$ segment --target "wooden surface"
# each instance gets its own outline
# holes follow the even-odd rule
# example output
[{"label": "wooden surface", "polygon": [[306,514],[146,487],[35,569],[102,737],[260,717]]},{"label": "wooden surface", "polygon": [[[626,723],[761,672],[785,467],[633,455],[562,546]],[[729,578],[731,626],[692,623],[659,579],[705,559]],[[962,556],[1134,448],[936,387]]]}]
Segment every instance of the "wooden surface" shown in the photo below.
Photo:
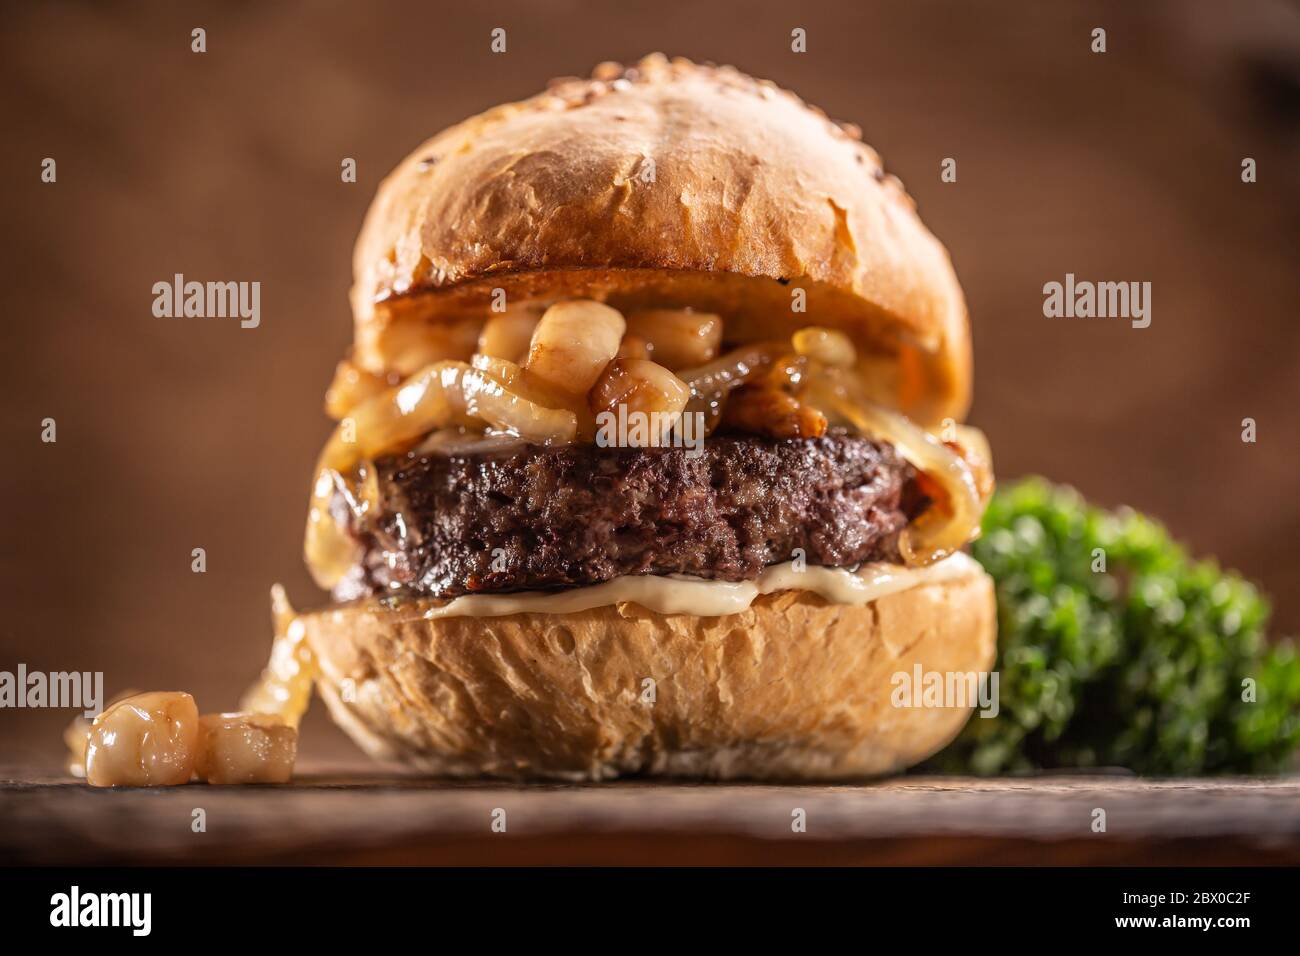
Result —
[{"label": "wooden surface", "polygon": [[[386,774],[371,767],[306,767],[294,784],[286,787],[206,787],[124,791],[95,790],[69,778],[9,767],[0,784],[0,861],[23,864],[592,864],[1259,864],[1300,863],[1300,783],[1299,778],[1151,781],[1116,775],[1062,776],[991,780],[917,776],[866,785],[811,786],[674,784],[633,782],[581,787],[449,783]],[[1106,833],[1092,832],[1095,808],[1106,810]],[[806,813],[807,832],[791,831],[795,808]],[[196,808],[206,814],[206,833],[191,830]],[[506,833],[492,832],[496,809],[505,810]]]}]

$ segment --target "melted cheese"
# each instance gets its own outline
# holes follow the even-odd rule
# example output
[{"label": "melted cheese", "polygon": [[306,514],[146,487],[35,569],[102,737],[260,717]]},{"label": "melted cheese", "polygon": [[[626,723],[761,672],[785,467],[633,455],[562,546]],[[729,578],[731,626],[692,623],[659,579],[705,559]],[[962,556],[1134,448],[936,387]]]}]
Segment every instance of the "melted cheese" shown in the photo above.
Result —
[{"label": "melted cheese", "polygon": [[640,575],[622,576],[604,583],[557,592],[525,592],[513,594],[462,596],[424,612],[424,619],[460,616],[489,617],[523,613],[563,614],[631,602],[659,614],[686,614],[711,617],[737,613],[747,609],[759,595],[785,590],[808,590],[835,604],[860,605],[921,585],[950,580],[974,573],[979,566],[964,553],[956,553],[923,569],[891,564],[867,564],[855,571],[814,566],[797,569],[793,562],[770,566],[755,580],[740,582],[714,581],[682,575],[662,576]]}]

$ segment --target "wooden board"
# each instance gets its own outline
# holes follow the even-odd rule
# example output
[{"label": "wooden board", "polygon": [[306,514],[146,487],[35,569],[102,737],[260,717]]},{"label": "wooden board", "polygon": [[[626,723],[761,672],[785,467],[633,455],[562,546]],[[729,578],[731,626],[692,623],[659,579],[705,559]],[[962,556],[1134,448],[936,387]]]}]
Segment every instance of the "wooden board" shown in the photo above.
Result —
[{"label": "wooden board", "polygon": [[[595,786],[528,786],[448,782],[385,774],[372,767],[306,766],[290,786],[98,790],[68,778],[11,767],[0,771],[0,861],[23,864],[761,864],[1300,864],[1300,778],[1151,781],[1121,775],[1053,776],[988,780],[951,777],[907,777],[865,785],[807,786],[625,782]],[[1105,810],[1105,833],[1092,830],[1096,809]],[[504,811],[505,832],[493,832],[494,811]],[[806,817],[806,833],[793,832],[797,810]],[[207,831],[192,829],[199,809]]]}]

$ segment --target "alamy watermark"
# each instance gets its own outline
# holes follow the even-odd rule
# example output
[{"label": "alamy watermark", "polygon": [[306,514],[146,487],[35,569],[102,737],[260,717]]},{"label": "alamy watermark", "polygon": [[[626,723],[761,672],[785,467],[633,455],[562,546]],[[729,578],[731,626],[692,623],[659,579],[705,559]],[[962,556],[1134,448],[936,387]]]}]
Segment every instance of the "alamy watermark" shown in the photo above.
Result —
[{"label": "alamy watermark", "polygon": [[924,671],[918,661],[910,672],[900,670],[891,677],[891,704],[897,708],[949,708],[968,709],[978,706],[980,718],[995,718],[999,712],[999,672]]},{"label": "alamy watermark", "polygon": [[103,672],[53,672],[29,671],[25,663],[19,663],[15,672],[0,671],[0,708],[80,708],[86,718],[94,718],[102,711],[103,697]]},{"label": "alamy watermark", "polygon": [[95,927],[118,927],[132,929],[132,936],[150,936],[152,894],[148,892],[134,892],[108,893],[82,892],[78,885],[72,885],[67,893],[56,893],[50,897],[51,910],[49,920],[51,927],[62,928]]},{"label": "alamy watermark", "polygon": [[210,281],[206,282],[186,281],[183,274],[174,274],[172,282],[162,281],[154,283],[152,290],[155,297],[152,308],[153,316],[161,318],[239,318],[241,329],[257,328],[260,324],[260,281]]},{"label": "alamy watermark", "polygon": [[631,410],[623,403],[619,403],[614,411],[603,411],[596,416],[597,431],[594,443],[600,447],[666,447],[687,448],[686,457],[693,459],[702,457],[706,428],[703,412],[682,413],[646,412]]},{"label": "alamy watermark", "polygon": [[1148,328],[1151,323],[1151,281],[1118,282],[1077,280],[1073,273],[1067,273],[1064,282],[1050,281],[1043,286],[1044,301],[1042,314],[1049,318],[1130,318],[1132,328]]}]

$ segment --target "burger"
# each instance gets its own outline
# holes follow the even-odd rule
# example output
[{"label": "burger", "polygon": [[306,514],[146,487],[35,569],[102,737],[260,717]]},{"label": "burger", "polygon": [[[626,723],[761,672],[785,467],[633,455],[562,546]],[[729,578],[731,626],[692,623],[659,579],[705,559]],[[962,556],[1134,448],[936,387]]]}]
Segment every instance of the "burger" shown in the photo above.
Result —
[{"label": "burger", "polygon": [[961,423],[969,403],[972,369],[967,311],[946,250],[922,225],[907,194],[858,134],[782,89],[734,70],[653,55],[630,67],[602,63],[589,79],[558,79],[544,93],[470,118],[423,143],[380,184],[353,255],[355,339],[325,398],[337,426],[323,449],[312,489],[304,557],[332,603],[299,618],[331,715],[367,752],[439,775],[596,780],[631,774],[717,778],[832,779],[881,775],[919,762],[948,742],[970,717],[971,702],[921,704],[898,691],[915,676],[986,674],[994,661],[996,624],[991,580],[961,549],[974,537],[993,481],[984,436]]}]

